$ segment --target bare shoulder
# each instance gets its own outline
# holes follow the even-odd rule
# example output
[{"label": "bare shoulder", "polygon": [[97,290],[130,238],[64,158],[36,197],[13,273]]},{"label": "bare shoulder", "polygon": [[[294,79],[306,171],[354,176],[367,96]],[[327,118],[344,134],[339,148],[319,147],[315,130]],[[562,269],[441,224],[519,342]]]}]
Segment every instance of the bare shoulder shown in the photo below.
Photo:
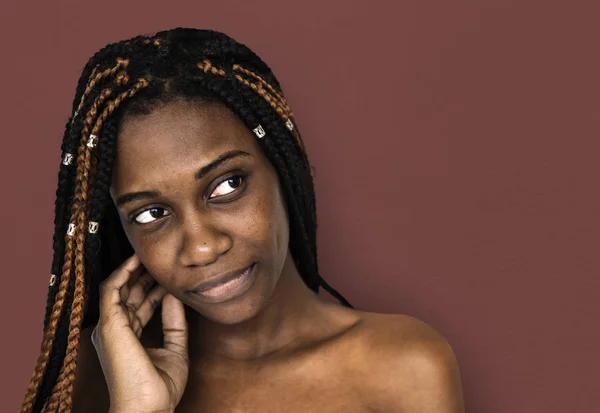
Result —
[{"label": "bare shoulder", "polygon": [[359,347],[361,376],[373,399],[368,401],[375,411],[395,411],[427,413],[431,412],[442,413],[459,413],[464,411],[459,367],[453,350],[445,338],[429,325],[417,319],[404,315],[384,314],[359,312],[361,322],[354,335],[355,341]]}]

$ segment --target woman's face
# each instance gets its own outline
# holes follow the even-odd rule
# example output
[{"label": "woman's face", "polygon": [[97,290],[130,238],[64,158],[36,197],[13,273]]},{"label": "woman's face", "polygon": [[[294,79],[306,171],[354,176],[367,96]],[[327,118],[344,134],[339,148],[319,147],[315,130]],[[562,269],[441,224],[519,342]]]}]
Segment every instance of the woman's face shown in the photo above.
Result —
[{"label": "woman's face", "polygon": [[[261,150],[254,134],[246,128],[242,121],[224,106],[197,102],[177,101],[160,107],[148,115],[127,116],[119,130],[118,149],[113,172],[111,195],[119,213],[124,230],[133,248],[150,274],[171,294],[209,319],[224,324],[237,323],[253,316],[264,306],[274,290],[288,253],[289,225],[276,171]],[[250,267],[249,271],[229,284],[230,288],[205,291],[209,282],[222,277],[231,279]]]}]

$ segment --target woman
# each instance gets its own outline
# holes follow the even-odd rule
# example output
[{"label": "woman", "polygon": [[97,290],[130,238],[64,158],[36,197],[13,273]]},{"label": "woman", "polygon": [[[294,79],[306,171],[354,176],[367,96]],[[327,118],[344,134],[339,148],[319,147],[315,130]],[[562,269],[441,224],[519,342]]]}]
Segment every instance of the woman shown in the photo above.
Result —
[{"label": "woman", "polygon": [[[451,347],[432,328],[410,317],[359,312],[320,277],[317,265],[315,198],[310,168],[296,122],[272,71],[254,52],[220,32],[179,28],[112,44],[98,52],[86,65],[78,84],[71,118],[66,126],[56,205],[54,253],[41,353],[20,412],[308,412],[462,412],[463,408],[458,368]],[[321,286],[344,305],[323,300],[316,294]]]}]

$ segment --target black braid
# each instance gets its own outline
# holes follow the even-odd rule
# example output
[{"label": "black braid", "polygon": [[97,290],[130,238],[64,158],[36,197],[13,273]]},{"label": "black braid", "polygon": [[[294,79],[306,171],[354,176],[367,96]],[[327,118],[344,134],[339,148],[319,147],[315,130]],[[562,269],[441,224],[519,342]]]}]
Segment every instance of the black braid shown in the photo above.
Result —
[{"label": "black braid", "polygon": [[[110,201],[110,188],[113,164],[116,155],[117,119],[109,118],[105,123],[99,138],[98,151],[98,160],[96,182],[91,204],[89,221],[100,223],[99,231],[105,232],[104,223],[104,216]],[[82,328],[95,324],[99,315],[99,285],[105,275],[101,259],[101,234],[87,235],[85,249],[86,283],[88,298],[86,316],[83,323]]]},{"label": "black braid", "polygon": [[[68,166],[61,163],[59,171],[59,183],[56,193],[54,245],[54,255],[51,273],[56,275],[56,281],[49,289],[44,326],[45,331],[49,322],[61,278],[66,244],[65,236],[69,222],[74,194],[76,175],[76,160],[85,118],[93,103],[100,94],[101,90],[106,86],[102,80],[97,87],[91,91],[80,110],[75,114],[87,85],[87,77],[82,76],[78,84],[73,106],[73,114],[66,126],[63,141],[61,148],[63,154],[70,153],[73,157],[72,163]],[[60,319],[51,353],[44,378],[33,411],[39,411],[43,407],[43,403],[50,394],[59,374],[66,353],[67,341],[69,333],[69,320],[75,283],[74,276],[70,283],[63,307],[63,312]],[[92,268],[88,270],[86,258],[86,278],[89,271],[93,273]],[[87,237],[86,242],[95,237]],[[86,245],[86,252],[90,251]],[[86,285],[94,285],[93,282]]]},{"label": "black braid", "polygon": [[99,91],[93,91],[77,116],[73,115],[87,86],[87,80],[79,82],[73,105],[73,114],[66,125],[61,149],[63,158],[66,153],[70,153],[73,157],[71,165],[65,165],[61,162],[58,177],[58,186],[56,192],[55,215],[55,227],[53,240],[54,248],[54,254],[51,272],[56,276],[55,285],[49,287],[49,292],[44,323],[44,331],[48,324],[60,282],[64,262],[65,244],[65,235],[68,227],[74,193],[74,188],[76,176],[76,164],[77,152],[86,114]]},{"label": "black braid", "polygon": [[[56,277],[54,284],[49,286],[48,297],[44,320],[44,332],[48,326],[61,279],[66,245],[65,237],[69,221],[74,192],[74,188],[76,176],[76,165],[77,151],[86,113],[99,92],[92,92],[87,102],[76,116],[75,112],[87,85],[87,78],[82,77],[79,82],[73,104],[73,113],[66,125],[61,148],[62,154],[58,177],[59,183],[56,192],[55,215],[55,227],[53,239],[54,249],[52,272]],[[55,339],[47,367],[45,376],[40,389],[40,394],[34,406],[34,411],[41,410],[44,401],[48,397],[57,378],[65,355],[69,323],[69,309],[72,303],[73,297],[72,293],[68,293],[65,298],[62,314],[58,326]],[[69,165],[63,165],[64,156],[67,152],[74,157]],[[74,290],[74,280],[71,280],[68,292]]]},{"label": "black braid", "polygon": [[[48,297],[53,299],[47,301],[45,318],[44,319],[44,331],[47,327],[55,297],[59,285],[58,278],[61,272],[62,263],[64,256],[64,236],[66,231],[68,208],[70,204],[70,200],[66,194],[71,188],[71,180],[74,175],[71,170],[73,169],[73,165],[68,166],[62,165],[63,159],[61,156],[61,163],[59,168],[58,179],[59,183],[56,192],[55,212],[54,225],[53,248],[54,253],[51,273],[57,276],[54,284],[49,286]],[[70,118],[65,127],[65,131],[61,148],[62,154],[71,153],[71,143],[69,139],[71,131],[71,120]]]},{"label": "black braid", "polygon": [[[65,249],[65,235],[68,227],[70,205],[72,200],[72,188],[75,175],[73,172],[75,159],[71,165],[66,166],[62,164],[63,159],[61,157],[61,164],[59,169],[58,178],[59,184],[56,193],[53,245],[54,254],[51,272],[56,276],[54,284],[49,286],[44,322],[44,332],[48,325],[60,282]],[[67,346],[62,344],[57,346],[55,342],[48,364],[47,372],[42,383],[40,392],[44,395],[38,398],[34,407],[34,411],[40,411],[43,405],[42,403],[50,392],[53,385],[58,375],[53,372],[56,366],[60,367]],[[71,118],[65,127],[65,133],[63,139],[62,150],[62,154],[68,153],[72,153],[72,145],[70,141],[71,127]],[[57,331],[57,336],[64,335],[68,327],[61,318]],[[63,349],[62,353],[55,351],[61,348]]]},{"label": "black braid", "polygon": [[292,251],[305,251],[300,257],[294,259],[302,275],[302,268],[307,267],[305,274],[308,274],[307,285],[316,292],[320,285],[330,294],[346,306],[352,308],[351,304],[336,290],[327,283],[319,274],[318,267],[316,241],[316,231],[317,225],[314,187],[309,162],[293,135],[284,125],[283,121],[263,98],[248,88],[243,88],[240,93],[248,100],[248,106],[259,112],[267,127],[267,135],[262,141],[267,148],[266,152],[272,155],[272,161],[282,176],[282,181],[287,184],[287,199],[291,199],[291,207],[295,209],[297,216],[311,217],[307,226],[302,218],[297,221],[299,228],[296,232],[299,236],[290,236],[290,244]]},{"label": "black braid", "polygon": [[[44,321],[44,331],[47,327],[60,281],[64,261],[65,241],[65,236],[68,224],[74,192],[74,187],[77,168],[75,164],[80,137],[83,128],[85,117],[93,102],[100,92],[97,88],[91,92],[83,106],[79,108],[82,97],[88,85],[88,81],[96,64],[93,57],[85,67],[78,82],[72,105],[72,113],[66,125],[61,148],[61,160],[58,177],[58,186],[56,192],[55,217],[55,227],[53,241],[54,256],[51,271],[56,277],[55,283],[49,287],[48,299]],[[117,49],[116,45],[109,45],[95,55],[102,56],[113,52]],[[73,158],[70,165],[63,164],[65,154],[71,154]]]}]

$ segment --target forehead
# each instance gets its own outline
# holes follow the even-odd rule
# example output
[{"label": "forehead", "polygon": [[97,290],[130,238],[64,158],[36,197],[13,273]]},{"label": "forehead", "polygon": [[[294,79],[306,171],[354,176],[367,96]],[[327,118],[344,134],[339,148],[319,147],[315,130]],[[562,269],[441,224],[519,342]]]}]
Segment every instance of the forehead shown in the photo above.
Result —
[{"label": "forehead", "polygon": [[216,103],[207,103],[191,101],[176,101],[161,106],[147,115],[134,115],[125,119],[119,130],[116,159],[113,170],[113,185],[116,189],[150,181],[158,182],[167,173],[184,173],[188,167],[192,175],[199,167],[209,163],[225,152],[237,149],[247,152],[265,162],[255,136],[236,115],[223,105]]}]

